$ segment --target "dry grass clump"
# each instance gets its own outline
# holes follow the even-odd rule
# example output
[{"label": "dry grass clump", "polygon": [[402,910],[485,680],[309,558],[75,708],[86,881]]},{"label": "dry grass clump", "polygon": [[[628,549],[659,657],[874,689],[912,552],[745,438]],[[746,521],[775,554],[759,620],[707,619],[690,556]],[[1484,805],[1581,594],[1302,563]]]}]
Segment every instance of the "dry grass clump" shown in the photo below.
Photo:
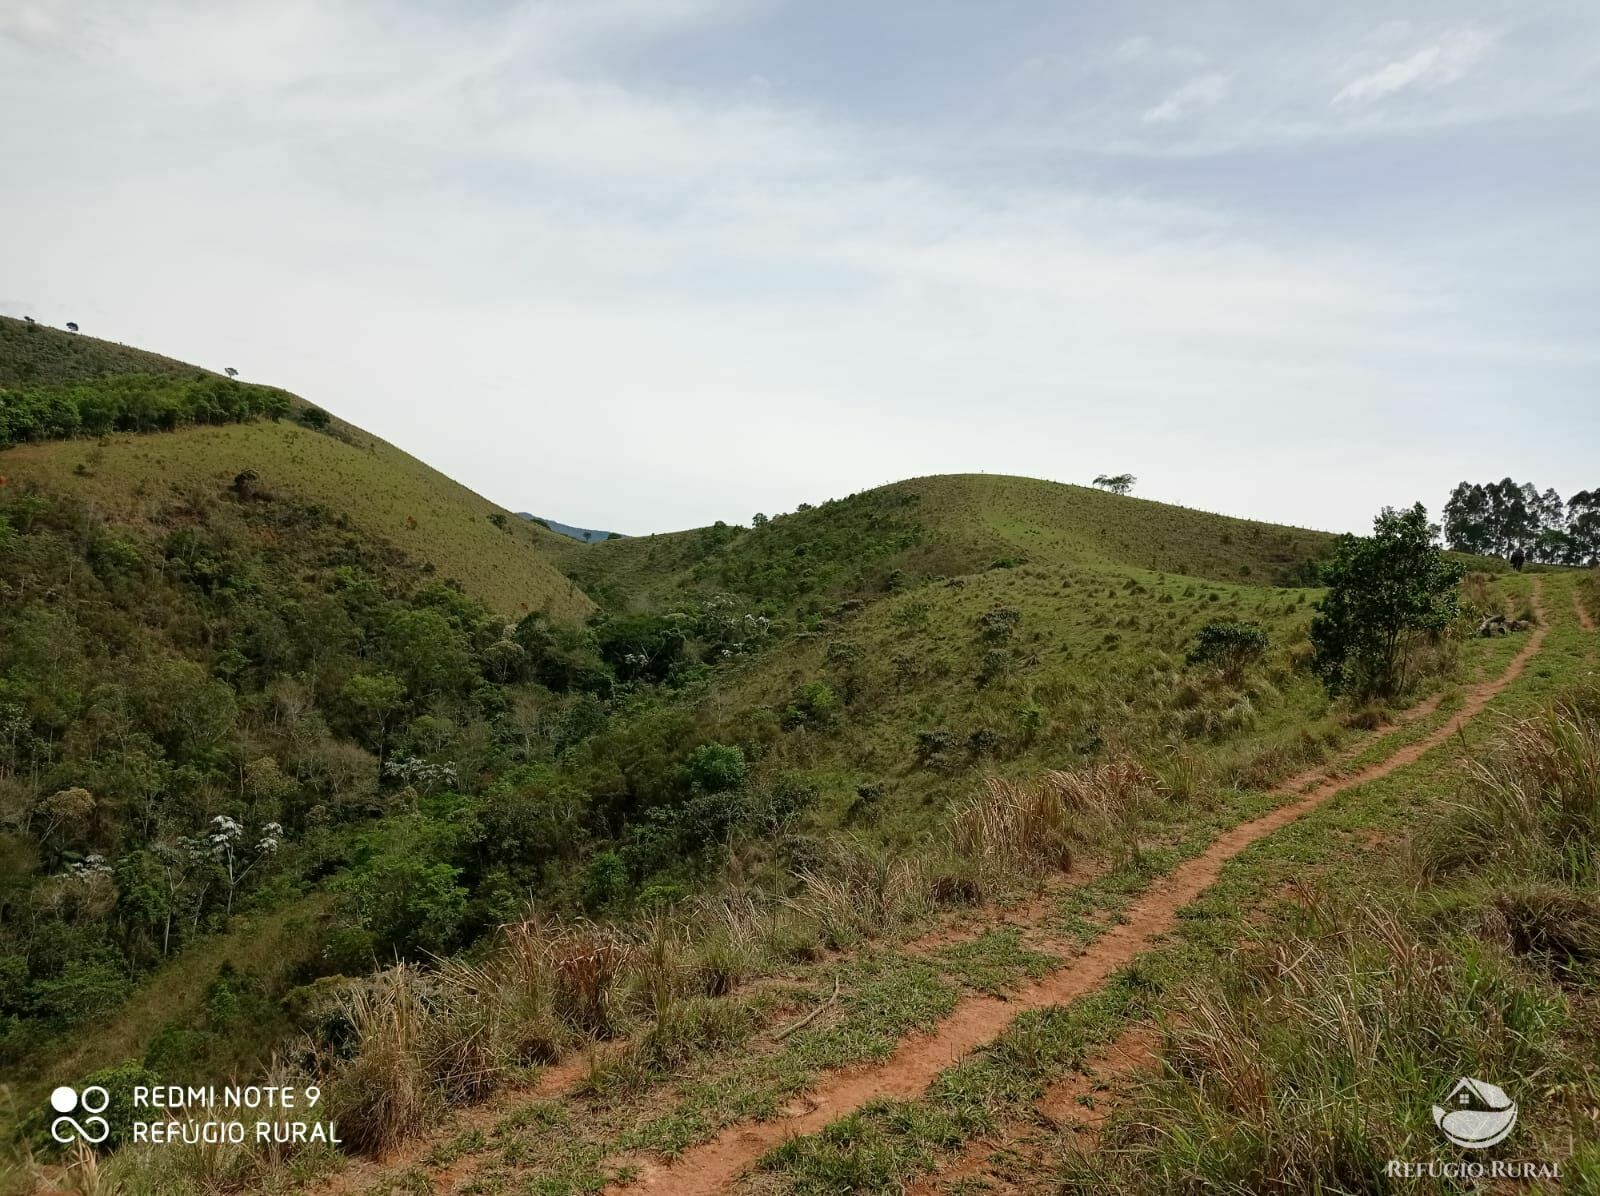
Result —
[{"label": "dry grass clump", "polygon": [[628,966],[632,953],[631,945],[613,928],[586,923],[559,928],[546,942],[545,949],[552,982],[555,1010],[564,1022],[580,1033],[596,1039],[611,1038],[617,1031],[613,994],[614,988]]},{"label": "dry grass clump", "polygon": [[689,965],[695,986],[704,996],[719,997],[732,993],[755,972],[772,934],[772,924],[776,911],[758,902],[749,894],[738,893],[701,897],[690,903],[685,917],[700,930],[698,937],[691,943]]},{"label": "dry grass clump", "polygon": [[1203,796],[1213,781],[1212,771],[1203,757],[1178,745],[1170,745],[1164,754],[1149,766],[1155,780],[1156,789],[1163,798],[1175,802],[1188,802]]},{"label": "dry grass clump", "polygon": [[562,924],[532,920],[502,928],[501,949],[482,962],[447,960],[431,972],[403,962],[347,989],[341,998],[350,1041],[343,1051],[324,1051],[321,1065],[331,1076],[330,1101],[345,1144],[359,1153],[380,1154],[415,1132],[444,1107],[480,1100],[517,1067],[554,1061],[575,1041],[613,1036],[618,1028],[617,990],[625,971],[635,959],[635,947],[613,928],[584,923]]},{"label": "dry grass clump", "polygon": [[1049,871],[1069,871],[1078,848],[1129,850],[1135,845],[1138,825],[1159,791],[1160,779],[1146,767],[1128,759],[1079,770],[1047,772],[1032,782],[1016,782],[997,777],[986,778],[983,788],[955,811],[949,832],[952,854],[977,865],[986,887],[1000,888],[1017,881],[1035,881]]},{"label": "dry grass clump", "polygon": [[829,947],[840,948],[882,935],[925,917],[932,909],[931,888],[925,858],[897,856],[856,838],[837,841],[822,866],[799,873],[800,892],[788,900],[788,906],[817,927],[822,939]]},{"label": "dry grass clump", "polygon": [[1466,869],[1516,868],[1519,872],[1574,885],[1592,884],[1597,877],[1597,855],[1600,851],[1600,691],[1588,690],[1557,702],[1539,716],[1508,723],[1500,749],[1467,764],[1469,775],[1459,800],[1446,815],[1423,829],[1414,843],[1413,854],[1417,870],[1428,880]]},{"label": "dry grass clump", "polygon": [[346,1146],[357,1151],[379,1155],[422,1127],[439,1103],[424,1058],[435,1015],[429,992],[434,982],[413,964],[400,963],[373,976],[368,982],[347,990],[343,1002],[357,1049],[336,1072],[329,1099]]},{"label": "dry grass clump", "polygon": [[[361,1153],[383,1154],[446,1107],[478,1101],[520,1067],[554,1062],[576,1044],[631,1034],[634,1040],[607,1065],[607,1082],[651,1076],[682,1062],[691,1051],[742,1040],[754,1027],[753,1013],[734,1002],[716,1000],[734,991],[760,964],[772,921],[787,921],[786,912],[763,907],[748,896],[704,897],[674,912],[662,910],[625,927],[583,921],[565,922],[535,917],[502,927],[498,949],[481,961],[446,960],[430,971],[404,962],[344,991],[340,999],[344,1033],[338,1045],[324,1045],[316,1054],[318,1067],[330,1077],[330,1102],[347,1147]],[[889,867],[889,893],[864,906],[879,923],[904,911],[898,866]],[[867,896],[873,869],[858,859],[842,874],[855,903]]]}]

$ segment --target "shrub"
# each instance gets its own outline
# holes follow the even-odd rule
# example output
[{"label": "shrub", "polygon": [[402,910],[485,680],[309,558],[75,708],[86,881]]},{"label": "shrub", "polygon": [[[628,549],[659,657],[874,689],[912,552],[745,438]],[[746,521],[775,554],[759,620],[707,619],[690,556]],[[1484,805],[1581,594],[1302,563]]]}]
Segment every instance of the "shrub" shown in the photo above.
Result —
[{"label": "shrub", "polygon": [[616,907],[624,901],[630,888],[628,868],[620,855],[613,850],[597,853],[584,870],[581,883],[581,898],[584,908],[592,912],[598,912]]},{"label": "shrub", "polygon": [[709,742],[694,749],[685,763],[685,774],[691,785],[707,793],[714,794],[736,789],[743,785],[748,771],[748,766],[743,751],[738,747]]},{"label": "shrub", "polygon": [[356,912],[362,926],[373,934],[380,956],[446,953],[457,944],[467,911],[468,891],[457,883],[461,870],[446,863],[431,863],[413,855],[385,857],[353,878],[351,884]]},{"label": "shrub", "polygon": [[1231,680],[1236,681],[1241,678],[1247,666],[1265,655],[1269,642],[1266,632],[1255,622],[1213,621],[1201,628],[1187,657],[1188,663],[1192,665],[1202,664],[1217,667]]},{"label": "shrub", "polygon": [[791,703],[784,711],[780,721],[786,729],[823,729],[831,725],[837,716],[838,700],[832,688],[823,681],[814,681],[803,685]]}]

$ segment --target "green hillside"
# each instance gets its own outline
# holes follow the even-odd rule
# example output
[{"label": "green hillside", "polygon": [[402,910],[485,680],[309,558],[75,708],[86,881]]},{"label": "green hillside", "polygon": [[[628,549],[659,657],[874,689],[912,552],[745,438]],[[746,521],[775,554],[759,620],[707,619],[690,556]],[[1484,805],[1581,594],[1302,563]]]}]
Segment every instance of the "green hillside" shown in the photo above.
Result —
[{"label": "green hillside", "polygon": [[132,347],[0,315],[0,387],[71,382],[129,374],[143,374],[182,377],[213,376],[213,371]]},{"label": "green hillside", "polygon": [[[583,619],[593,604],[549,563],[546,554],[561,538],[499,507],[382,440],[331,416],[322,427],[295,418],[190,424],[157,434],[127,434],[110,427],[94,437],[37,440],[0,451],[0,473],[13,485],[37,484],[79,498],[115,521],[150,526],[174,497],[197,490],[206,495],[222,493],[244,472],[254,471],[259,489],[323,508],[362,533],[406,554],[426,575],[455,583],[506,617],[540,611],[567,623]],[[0,410],[34,396],[55,400],[65,396],[83,406],[147,377],[143,372],[161,367],[144,389],[162,392],[180,384],[158,379],[201,376],[213,386],[260,390],[125,347],[0,318],[0,388]],[[304,414],[310,405],[286,395],[293,414]],[[38,380],[25,386],[3,380],[31,374]]]},{"label": "green hillside", "polygon": [[864,593],[910,577],[955,576],[1020,563],[1099,568],[1133,567],[1223,581],[1279,585],[1302,583],[1310,574],[1307,565],[1331,550],[1330,534],[1239,519],[1075,486],[1019,477],[967,474],[914,479],[778,516],[755,528],[726,525],[591,544],[562,545],[558,550],[562,567],[602,604],[722,590],[781,603],[843,592]]}]

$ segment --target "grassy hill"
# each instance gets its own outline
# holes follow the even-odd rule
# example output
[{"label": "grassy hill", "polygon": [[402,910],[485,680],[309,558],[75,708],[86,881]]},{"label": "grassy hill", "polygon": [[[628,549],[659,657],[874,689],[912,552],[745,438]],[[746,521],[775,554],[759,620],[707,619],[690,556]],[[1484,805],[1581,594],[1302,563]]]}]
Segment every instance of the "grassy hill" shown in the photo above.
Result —
[{"label": "grassy hill", "polygon": [[539,516],[526,512],[519,512],[522,517],[559,535],[585,543],[593,543],[615,538],[621,538],[619,534],[599,529],[589,529],[566,524],[559,521]]},{"label": "grassy hill", "polygon": [[1082,487],[1020,477],[967,474],[913,479],[779,516],[756,528],[726,525],[591,544],[562,545],[557,550],[561,566],[603,605],[669,600],[676,595],[727,591],[773,603],[816,602],[828,594],[869,593],[910,577],[955,576],[1021,564],[1099,568],[1138,568],[1222,581],[1275,585],[1298,584],[1308,576],[1307,564],[1328,553],[1334,538],[1325,533],[1228,517]]},{"label": "grassy hill", "polygon": [[[147,525],[174,496],[193,490],[213,494],[223,491],[245,470],[255,471],[262,489],[321,507],[363,533],[406,553],[427,575],[455,582],[506,617],[541,611],[562,622],[578,622],[594,608],[586,596],[551,565],[546,553],[561,538],[499,507],[386,442],[334,417],[322,429],[287,420],[184,427],[155,434],[120,434],[22,444],[0,453],[0,473],[13,484],[37,484],[77,497],[116,521]],[[122,346],[0,318],[0,387],[30,375],[38,383],[79,383],[92,392],[98,380],[145,372],[196,375],[205,372]]]},{"label": "grassy hill", "polygon": [[129,374],[143,374],[188,377],[213,375],[213,371],[129,346],[72,333],[0,315],[0,387],[80,381]]}]

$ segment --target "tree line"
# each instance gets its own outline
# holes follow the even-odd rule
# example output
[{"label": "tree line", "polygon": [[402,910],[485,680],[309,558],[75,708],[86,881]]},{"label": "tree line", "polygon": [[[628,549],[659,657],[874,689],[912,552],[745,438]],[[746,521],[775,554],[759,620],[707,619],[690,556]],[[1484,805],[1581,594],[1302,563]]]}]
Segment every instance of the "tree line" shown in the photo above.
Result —
[{"label": "tree line", "polygon": [[1508,477],[1498,482],[1480,483],[1461,482],[1453,491],[1444,509],[1443,533],[1449,547],[1461,552],[1510,558],[1518,553],[1535,562],[1591,567],[1600,562],[1600,487],[1575,493],[1566,501],[1553,489],[1540,490],[1531,483],[1518,483]]},{"label": "tree line", "polygon": [[26,386],[0,390],[0,448],[21,442],[104,435],[113,432],[142,432],[170,430],[183,425],[243,422],[257,418],[277,419],[291,414],[292,399],[287,391],[214,377],[184,378],[136,375],[83,383]]}]

